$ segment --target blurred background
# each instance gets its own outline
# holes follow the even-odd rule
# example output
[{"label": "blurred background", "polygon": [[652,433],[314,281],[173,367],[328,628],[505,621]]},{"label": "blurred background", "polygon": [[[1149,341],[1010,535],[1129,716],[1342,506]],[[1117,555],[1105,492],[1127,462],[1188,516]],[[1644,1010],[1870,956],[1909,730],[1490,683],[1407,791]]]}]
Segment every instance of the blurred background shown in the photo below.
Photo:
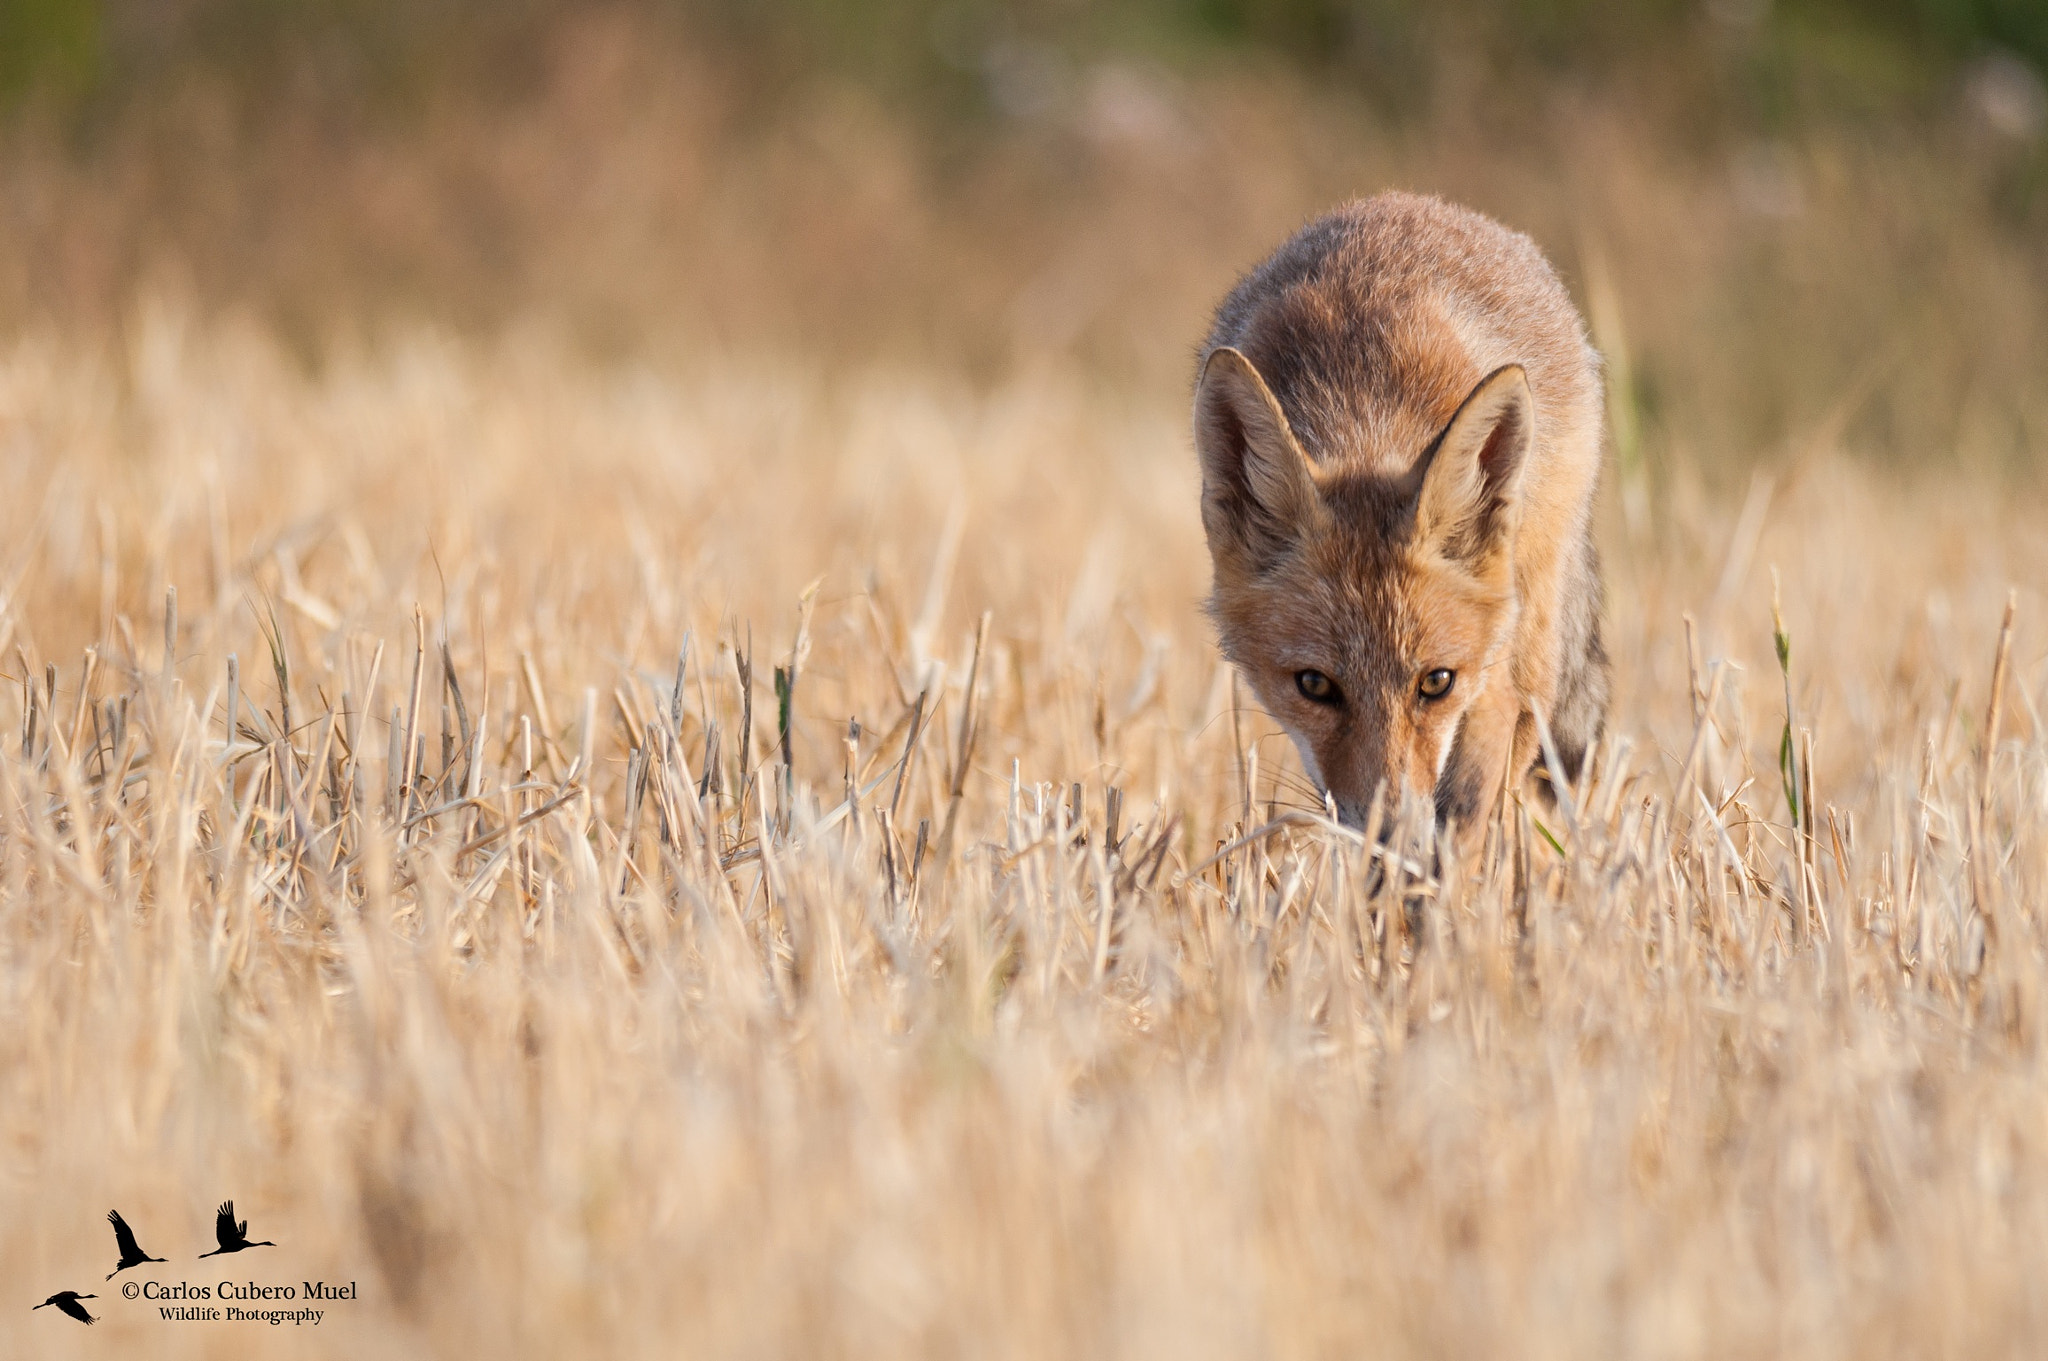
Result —
[{"label": "blurred background", "polygon": [[[189,1356],[2024,1356],[2039,1352],[2048,1212],[2048,901],[2042,472],[2048,453],[2048,0],[626,0],[0,0],[0,785],[0,1279],[0,1355],[58,1356],[162,1326],[100,1282],[92,1334],[29,1305],[110,1265],[101,1208],[119,1204],[160,1252],[229,1194],[280,1249],[249,1269],[360,1274],[367,1300],[335,1328],[180,1335]],[[1317,794],[1217,659],[1197,604],[1207,580],[1187,419],[1195,346],[1228,286],[1310,215],[1396,185],[1464,200],[1532,234],[1560,268],[1607,358],[1614,459],[1601,509],[1615,734],[1563,873],[1523,827],[1517,860],[1421,910],[1368,909],[1333,841],[1238,840]],[[1152,864],[1106,858],[1120,821],[1159,832]]]},{"label": "blurred background", "polygon": [[766,354],[837,367],[937,369],[988,385],[1051,365],[1148,404],[1182,401],[1206,311],[1234,278],[1308,215],[1349,196],[1400,185],[1464,199],[1534,234],[1559,264],[1610,359],[1621,484],[1661,496],[1673,478],[1712,483],[1820,438],[1880,465],[2031,469],[2048,435],[2048,5],[2041,0],[957,0],[671,0],[593,5],[527,0],[7,0],[0,8],[0,333],[110,337],[157,301],[213,323],[263,327],[310,371],[422,325],[485,338],[533,333],[602,365],[656,366]]}]

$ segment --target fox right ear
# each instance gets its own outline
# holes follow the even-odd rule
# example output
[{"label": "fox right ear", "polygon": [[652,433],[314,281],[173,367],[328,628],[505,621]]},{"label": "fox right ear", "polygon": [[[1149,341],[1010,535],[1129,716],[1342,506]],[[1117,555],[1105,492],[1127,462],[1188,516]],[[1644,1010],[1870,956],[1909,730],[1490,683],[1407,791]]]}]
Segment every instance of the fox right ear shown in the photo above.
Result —
[{"label": "fox right ear", "polygon": [[1473,561],[1496,560],[1498,551],[1510,542],[1517,515],[1522,473],[1533,441],[1534,405],[1523,366],[1509,363],[1484,377],[1461,405],[1427,457],[1417,509],[1418,535],[1439,545],[1452,556]]},{"label": "fox right ear", "polygon": [[1224,346],[1213,351],[1204,364],[1195,399],[1194,433],[1203,473],[1202,519],[1214,554],[1242,554],[1254,568],[1271,563],[1321,510],[1309,460],[1296,440],[1273,393],[1244,354]]}]

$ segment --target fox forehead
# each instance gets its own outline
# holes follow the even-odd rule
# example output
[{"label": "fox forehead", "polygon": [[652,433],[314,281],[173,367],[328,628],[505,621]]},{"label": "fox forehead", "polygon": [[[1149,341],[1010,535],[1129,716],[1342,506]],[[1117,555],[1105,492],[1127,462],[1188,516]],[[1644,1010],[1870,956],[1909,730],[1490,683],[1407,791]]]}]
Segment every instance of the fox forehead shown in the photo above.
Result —
[{"label": "fox forehead", "polygon": [[[1267,315],[1242,338],[1242,348],[1268,382],[1306,456],[1326,475],[1400,484],[1415,471],[1421,456],[1486,371],[1459,342],[1454,332],[1424,313],[1383,318],[1369,340],[1355,342],[1365,355],[1352,352],[1348,344],[1309,344],[1307,328],[1281,324]],[[1281,317],[1304,304],[1300,292],[1276,298],[1270,310]]]},{"label": "fox forehead", "polygon": [[1402,537],[1340,516],[1321,532],[1305,537],[1286,560],[1249,582],[1218,582],[1215,606],[1227,651],[1247,661],[1255,654],[1284,669],[1335,669],[1353,678],[1406,686],[1413,668],[1485,650],[1502,594]]}]

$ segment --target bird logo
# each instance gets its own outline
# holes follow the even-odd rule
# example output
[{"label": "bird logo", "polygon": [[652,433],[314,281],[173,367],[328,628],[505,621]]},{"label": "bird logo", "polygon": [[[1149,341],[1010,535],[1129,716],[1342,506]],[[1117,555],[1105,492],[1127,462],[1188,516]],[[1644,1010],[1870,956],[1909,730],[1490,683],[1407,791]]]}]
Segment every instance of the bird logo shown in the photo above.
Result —
[{"label": "bird logo", "polygon": [[98,1298],[93,1294],[82,1294],[68,1289],[54,1294],[33,1309],[54,1306],[65,1314],[90,1326],[97,1321],[80,1301],[84,1299]]},{"label": "bird logo", "polygon": [[222,1202],[217,1213],[215,1232],[219,1245],[215,1251],[200,1254],[201,1258],[236,1252],[259,1246],[277,1246],[268,1240],[253,1242],[247,1238],[247,1221],[236,1222],[233,1200]]},{"label": "bird logo", "polygon": [[[220,1203],[214,1229],[219,1246],[213,1251],[200,1254],[201,1258],[243,1251],[249,1248],[278,1245],[268,1240],[250,1241],[247,1220],[237,1221],[233,1200]],[[117,1210],[110,1210],[106,1217],[113,1230],[121,1259],[106,1278],[110,1281],[121,1272],[146,1263],[164,1262],[168,1259],[151,1256],[140,1245],[132,1228]],[[64,1290],[52,1295],[32,1309],[53,1307],[88,1326],[98,1321],[80,1301],[98,1298],[95,1294]],[[123,1290],[133,1299],[137,1286],[131,1281]]]},{"label": "bird logo", "polygon": [[110,1210],[107,1218],[113,1229],[121,1256],[118,1265],[106,1278],[110,1280],[121,1271],[149,1262],[162,1262],[166,1259],[149,1256],[139,1245],[132,1229],[119,1212]]}]

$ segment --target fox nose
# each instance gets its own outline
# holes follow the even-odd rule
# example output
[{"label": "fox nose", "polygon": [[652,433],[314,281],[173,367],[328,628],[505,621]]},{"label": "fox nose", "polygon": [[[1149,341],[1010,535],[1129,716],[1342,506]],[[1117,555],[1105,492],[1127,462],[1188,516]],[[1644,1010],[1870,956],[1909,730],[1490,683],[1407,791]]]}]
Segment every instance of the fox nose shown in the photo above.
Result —
[{"label": "fox nose", "polygon": [[1374,804],[1379,805],[1375,838],[1382,847],[1391,844],[1404,827],[1433,821],[1433,800],[1409,792],[1391,793],[1383,788],[1377,793],[1363,798],[1326,793],[1326,802],[1334,807],[1337,820],[1346,827],[1363,832],[1374,819]]},{"label": "fox nose", "polygon": [[1337,820],[1340,824],[1355,831],[1365,831],[1369,823],[1374,821],[1374,806],[1377,801],[1381,805],[1376,838],[1382,846],[1387,843],[1392,835],[1396,819],[1388,815],[1384,799],[1368,796],[1364,798],[1327,794],[1326,800],[1334,809]]}]

